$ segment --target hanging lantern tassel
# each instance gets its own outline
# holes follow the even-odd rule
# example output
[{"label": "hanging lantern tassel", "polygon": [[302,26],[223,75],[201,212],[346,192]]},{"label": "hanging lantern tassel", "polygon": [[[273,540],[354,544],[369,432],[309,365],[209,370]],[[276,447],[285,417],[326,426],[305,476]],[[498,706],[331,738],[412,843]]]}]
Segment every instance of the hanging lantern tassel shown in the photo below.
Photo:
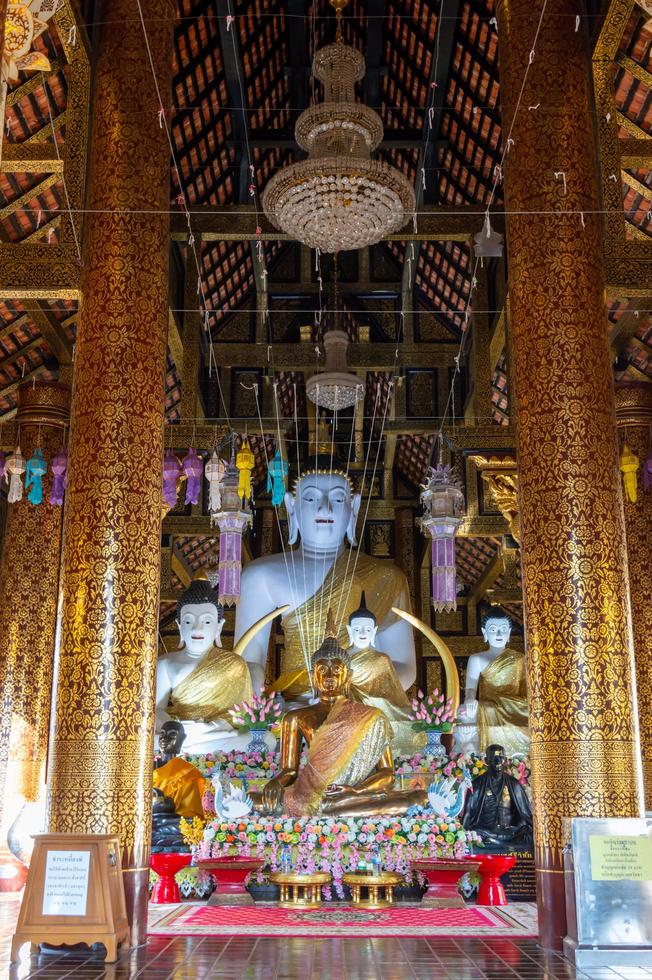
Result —
[{"label": "hanging lantern tassel", "polygon": [[9,481],[9,489],[7,499],[9,503],[14,503],[21,500],[23,496],[23,490],[22,477],[25,472],[26,464],[21,452],[19,445],[6,461],[5,480]]},{"label": "hanging lantern tassel", "polygon": [[255,458],[253,453],[247,436],[245,435],[242,442],[241,447],[236,456],[236,466],[239,472],[239,476],[238,493],[241,500],[250,500],[252,493],[251,473],[255,464]]},{"label": "hanging lantern tassel", "polygon": [[625,443],[620,459],[620,469],[623,475],[623,481],[625,493],[628,500],[633,503],[637,503],[637,473],[640,463],[639,459]]},{"label": "hanging lantern tassel", "polygon": [[427,484],[423,488],[420,498],[424,509],[423,517],[418,520],[423,532],[431,537],[432,559],[432,596],[433,606],[436,612],[450,612],[456,609],[457,594],[455,552],[455,537],[465,509],[464,495],[458,482],[454,478],[449,467],[441,464],[434,468],[429,468]]},{"label": "hanging lantern tassel", "polygon": [[53,458],[52,463],[53,480],[48,502],[52,505],[60,506],[63,504],[64,494],[67,484],[67,465],[68,459],[66,447],[62,447],[59,453]]},{"label": "hanging lantern tassel", "polygon": [[163,494],[165,502],[171,510],[177,505],[177,492],[178,480],[182,471],[182,467],[175,453],[169,450],[164,454],[163,467]]},{"label": "hanging lantern tassel", "polygon": [[25,488],[29,490],[28,499],[33,505],[38,505],[42,503],[43,499],[43,493],[42,480],[47,471],[47,464],[45,460],[41,449],[37,447],[26,465],[25,476]]},{"label": "hanging lantern tassel", "polygon": [[267,492],[271,491],[272,495],[271,502],[273,506],[279,506],[283,503],[286,490],[286,479],[288,475],[289,468],[288,464],[282,457],[278,448],[268,466],[267,487]]},{"label": "hanging lantern tassel", "polygon": [[215,450],[214,450],[210,459],[206,465],[205,470],[205,477],[209,485],[209,511],[211,515],[220,511],[222,507],[221,490],[222,482],[226,472],[226,462],[220,458]]},{"label": "hanging lantern tassel", "polygon": [[203,461],[192,447],[190,448],[182,463],[183,469],[187,477],[187,482],[185,500],[186,505],[190,504],[194,505],[198,503],[201,490],[201,479],[203,472]]},{"label": "hanging lantern tassel", "polygon": [[648,491],[652,490],[652,449],[648,454],[643,463],[643,480],[644,490]]}]

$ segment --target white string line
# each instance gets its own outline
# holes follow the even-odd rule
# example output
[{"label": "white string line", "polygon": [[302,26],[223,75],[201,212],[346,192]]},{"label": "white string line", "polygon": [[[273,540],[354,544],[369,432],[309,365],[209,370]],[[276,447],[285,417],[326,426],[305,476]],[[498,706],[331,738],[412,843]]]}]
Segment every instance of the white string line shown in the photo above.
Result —
[{"label": "white string line", "polygon": [[[357,405],[357,401],[354,409],[354,413],[352,421],[347,458],[346,471],[346,477],[351,484],[350,477],[350,465],[352,448],[355,434],[356,419],[355,412]],[[332,606],[332,595],[335,582],[334,581],[334,575],[331,573],[331,578],[328,605],[330,609]],[[338,625],[337,623],[339,633],[339,622]],[[351,550],[349,547],[349,555]],[[347,570],[348,568],[348,560],[347,562]]]},{"label": "white string line", "polygon": [[[351,544],[348,550],[347,561],[343,578],[343,585],[338,604],[336,616],[336,620],[338,631],[341,625],[341,612],[345,586],[349,572],[351,556],[355,546]],[[362,493],[364,489],[371,448],[371,441],[369,441],[367,446],[361,483],[360,488]],[[381,389],[379,385],[376,390],[376,396],[374,402],[374,407],[370,432],[373,432],[373,428],[375,424],[376,411],[380,400]],[[346,611],[346,604],[343,609]],[[358,543],[355,547],[360,547]]]},{"label": "white string line", "polygon": [[[548,0],[543,0],[542,6],[520,88],[514,111],[501,156],[499,167],[494,170],[494,178],[489,197],[485,210],[486,220],[490,221],[490,211],[503,168],[504,163],[510,149],[510,145],[513,141],[511,137],[519,110],[530,69],[535,59],[536,46],[547,6]],[[455,360],[455,366],[441,423],[431,451],[430,460],[439,438],[442,434],[445,420],[450,408],[454,391],[454,384],[457,374],[461,373],[460,363],[469,332],[465,329],[468,324],[469,312],[473,294],[473,287],[480,261],[480,257],[476,255],[470,280],[470,287],[464,312],[465,325]]]},{"label": "white string line", "polygon": [[[294,397],[295,440],[296,442],[297,464],[297,488],[301,478],[301,469],[299,439],[298,417],[297,406],[297,387],[296,382],[293,383]],[[303,584],[304,601],[301,604],[305,607],[307,600],[307,585],[305,561],[305,553],[301,544]],[[304,609],[306,631],[309,635],[309,619],[307,609]]]},{"label": "white string line", "polygon": [[[293,586],[289,568],[279,515],[278,508],[274,508],[276,515],[277,522],[288,583],[290,584],[290,589],[294,591],[293,599],[296,607],[297,600],[296,583],[296,577],[295,577]],[[261,436],[266,463],[269,468],[269,462],[265,437],[261,426]],[[310,666],[306,659],[305,643],[303,641],[300,627],[299,632],[304,660],[306,660],[308,673],[310,676]],[[257,385],[254,384],[253,387],[258,415],[260,420],[260,411]]]},{"label": "white string line", "polygon": [[[188,244],[193,253],[197,274],[197,291],[201,297],[199,305],[199,314],[204,334],[209,333],[208,320],[211,311],[207,302],[200,261],[191,224],[191,218],[185,189],[176,155],[176,150],[168,122],[153,59],[151,48],[142,10],[141,0],[136,0],[140,20],[157,99],[159,104],[159,123],[165,131],[176,176],[179,189],[179,194],[182,199],[189,231]],[[216,373],[217,387],[226,419],[229,420],[229,415],[223,394],[218,371]],[[186,278],[188,275],[188,262],[186,262]]]},{"label": "white string line", "polygon": [[[80,264],[82,264],[82,257],[81,248],[73,215],[64,169],[65,168],[61,168],[61,175],[67,206],[66,211],[69,217],[77,254]],[[49,88],[45,83],[45,75],[41,71],[41,83],[45,96],[48,113],[57,160],[61,162],[62,159],[56,134],[50,101],[50,92]]]},{"label": "white string line", "polygon": [[[280,453],[283,442],[281,437],[280,422],[278,408],[278,382],[274,382],[273,388],[277,427],[277,447]],[[297,572],[296,569],[294,548],[290,545],[288,540],[288,549],[290,553],[293,571],[295,603],[298,604]],[[307,656],[306,651],[308,646],[300,615],[297,614],[297,618],[302,646],[304,653],[304,660]],[[282,536],[279,518],[279,534]],[[296,604],[294,612],[298,612]],[[276,509],[278,518],[278,506]]]},{"label": "white string line", "polygon": [[[323,587],[326,576],[327,551],[324,551],[320,589],[320,606],[318,626],[321,629],[324,622],[323,615],[324,589]],[[336,424],[334,419],[331,425],[331,444],[329,466],[329,472],[330,476],[328,484],[328,503],[329,511],[331,506],[330,502],[331,482],[333,467],[334,447]],[[318,444],[318,423],[319,401],[319,393],[317,388],[317,394],[316,438],[316,448],[318,453],[319,449]],[[332,574],[339,554],[336,552],[329,572]],[[336,389],[336,401],[337,399],[337,387]]]},{"label": "white string line", "polygon": [[[370,506],[373,490],[373,486],[380,454],[380,443],[377,449],[372,476],[370,482],[360,536],[361,541],[365,528]],[[349,602],[352,587],[355,580],[355,576],[360,550],[360,544],[357,545],[355,560],[349,583],[346,602],[344,607],[345,611]],[[393,382],[390,381],[389,386],[388,396],[385,402],[385,406],[381,428],[381,438],[383,433],[389,405],[391,401],[393,390]]]}]

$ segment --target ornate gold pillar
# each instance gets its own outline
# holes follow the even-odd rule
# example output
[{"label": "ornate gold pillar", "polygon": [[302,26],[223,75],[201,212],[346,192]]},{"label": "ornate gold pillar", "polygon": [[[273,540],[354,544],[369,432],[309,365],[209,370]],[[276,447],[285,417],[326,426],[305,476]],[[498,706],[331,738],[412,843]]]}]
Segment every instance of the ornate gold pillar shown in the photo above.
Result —
[{"label": "ornate gold pillar", "polygon": [[51,505],[48,499],[52,482],[51,461],[63,445],[69,417],[70,389],[65,385],[38,381],[23,383],[18,390],[18,409],[16,418],[23,457],[28,460],[38,445],[43,451],[49,470],[43,481],[43,502],[37,506],[28,502],[26,490],[21,501],[8,505],[0,579],[0,703],[2,710],[0,725],[0,812],[5,829],[15,818],[24,801],[36,801],[43,791],[48,741],[61,545],[62,507]]},{"label": "ornate gold pillar", "polygon": [[549,0],[544,14],[528,0],[498,0],[501,94],[504,139],[512,139],[504,167],[514,384],[518,410],[518,462],[527,645],[540,938],[544,947],[558,947],[566,931],[562,866],[562,820],[569,816],[634,816],[641,812],[641,778],[633,674],[633,658],[622,498],[618,469],[612,373],[606,321],[600,235],[600,211],[589,80],[586,18],[575,31],[576,6],[568,0]]},{"label": "ornate gold pillar", "polygon": [[[646,810],[652,810],[652,579],[650,575],[652,564],[652,492],[643,490],[643,471],[639,471],[637,503],[633,503],[624,494],[624,505],[637,686],[637,695]],[[652,384],[641,382],[619,383],[616,388],[616,415],[619,438],[619,455],[625,442],[643,463],[650,450],[650,442],[652,431]]]},{"label": "ornate gold pillar", "polygon": [[[151,807],[151,783],[154,725],[153,690],[157,652],[165,366],[168,297],[169,145],[158,120],[159,103],[138,14],[131,0],[110,0],[99,20],[83,277],[83,301],[77,342],[62,569],[63,602],[55,726],[49,784],[50,831],[119,834],[133,945],[145,941]],[[146,9],[147,36],[162,98],[168,99],[171,81],[173,0],[151,0]]]}]

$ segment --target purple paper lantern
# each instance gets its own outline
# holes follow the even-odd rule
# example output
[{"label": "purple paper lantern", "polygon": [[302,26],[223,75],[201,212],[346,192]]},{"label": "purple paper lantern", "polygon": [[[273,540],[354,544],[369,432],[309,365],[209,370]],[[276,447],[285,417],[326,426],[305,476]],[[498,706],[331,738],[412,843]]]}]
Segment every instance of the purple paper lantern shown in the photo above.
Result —
[{"label": "purple paper lantern", "polygon": [[177,490],[178,480],[182,470],[181,465],[176,455],[170,449],[164,454],[163,467],[163,496],[170,509],[175,508],[177,501]]},{"label": "purple paper lantern", "polygon": [[228,465],[221,484],[221,510],[211,514],[211,523],[218,526],[220,531],[219,548],[218,587],[219,601],[223,606],[237,605],[241,594],[242,536],[245,530],[252,522],[252,516],[247,503],[243,507],[239,492],[239,474],[233,460]]},{"label": "purple paper lantern", "polygon": [[643,480],[644,490],[648,491],[652,490],[652,449],[643,462]]},{"label": "purple paper lantern", "polygon": [[420,496],[424,511],[423,517],[419,520],[423,532],[431,537],[432,561],[432,596],[433,606],[436,612],[449,612],[456,609],[457,594],[455,552],[455,537],[465,509],[464,495],[459,484],[454,478],[450,468],[440,463],[437,467],[429,467],[428,480]]},{"label": "purple paper lantern", "polygon": [[67,471],[68,455],[65,447],[52,459],[53,480],[49,497],[49,504],[60,506],[63,504],[64,494],[67,484]]},{"label": "purple paper lantern", "polygon": [[187,478],[187,482],[185,500],[186,505],[191,504],[196,505],[199,501],[201,486],[201,481],[203,474],[203,461],[193,448],[190,448],[183,460],[182,466]]}]

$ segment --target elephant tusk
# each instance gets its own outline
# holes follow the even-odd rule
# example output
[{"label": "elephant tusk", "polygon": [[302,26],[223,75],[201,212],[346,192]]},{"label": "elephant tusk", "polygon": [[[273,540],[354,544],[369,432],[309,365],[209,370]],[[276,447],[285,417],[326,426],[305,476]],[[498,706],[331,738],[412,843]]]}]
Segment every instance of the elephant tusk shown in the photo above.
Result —
[{"label": "elephant tusk", "polygon": [[247,646],[262,628],[278,616],[282,614],[290,608],[290,604],[286,604],[266,614],[251,626],[240,638],[233,648],[233,653],[242,657]]},{"label": "elephant tusk", "polygon": [[432,643],[443,662],[446,680],[447,693],[452,702],[453,717],[457,715],[460,699],[460,689],[459,676],[456,663],[451,650],[441,637],[429,626],[412,614],[392,606],[392,612],[405,620],[421,632],[423,636]]}]

